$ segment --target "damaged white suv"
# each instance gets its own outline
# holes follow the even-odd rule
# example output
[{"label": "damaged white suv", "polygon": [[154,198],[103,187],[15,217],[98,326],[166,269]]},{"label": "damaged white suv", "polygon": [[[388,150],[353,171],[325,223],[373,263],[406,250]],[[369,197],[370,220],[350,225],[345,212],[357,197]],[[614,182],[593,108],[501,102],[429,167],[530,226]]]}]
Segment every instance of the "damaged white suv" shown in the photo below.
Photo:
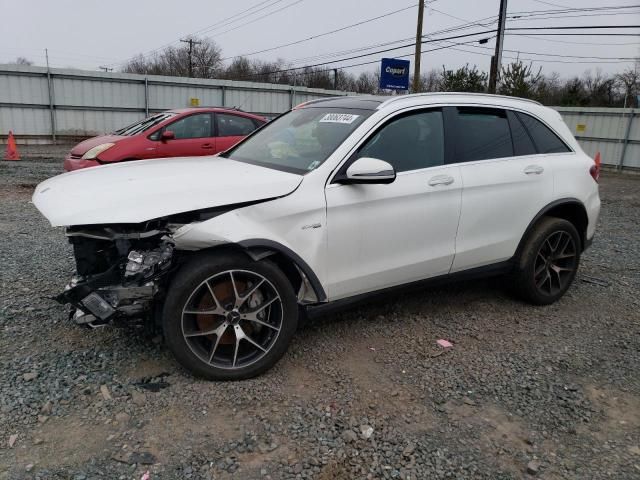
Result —
[{"label": "damaged white suv", "polygon": [[94,326],[143,319],[161,325],[168,345],[180,363],[198,375],[212,379],[244,379],[266,371],[283,355],[296,329],[299,315],[393,288],[427,280],[500,273],[511,274],[513,285],[521,297],[535,304],[549,304],[562,296],[574,280],[581,253],[592,240],[600,207],[597,181],[600,167],[582,151],[557,112],[531,101],[479,94],[425,94],[394,97],[345,97],[311,101],[287,112],[220,156],[141,161],[104,166],[60,175],[38,185],[32,201],[53,226],[64,226],[75,253],[77,273],[57,300],[73,305],[75,322]]}]

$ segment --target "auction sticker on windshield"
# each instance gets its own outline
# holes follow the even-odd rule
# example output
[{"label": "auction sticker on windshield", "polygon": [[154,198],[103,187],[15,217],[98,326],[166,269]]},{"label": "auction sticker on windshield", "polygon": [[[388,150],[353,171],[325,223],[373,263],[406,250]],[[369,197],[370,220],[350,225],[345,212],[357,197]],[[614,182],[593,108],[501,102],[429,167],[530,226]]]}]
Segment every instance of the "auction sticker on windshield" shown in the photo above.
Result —
[{"label": "auction sticker on windshield", "polygon": [[318,121],[321,123],[332,123],[351,124],[360,116],[355,114],[337,113],[328,113]]}]

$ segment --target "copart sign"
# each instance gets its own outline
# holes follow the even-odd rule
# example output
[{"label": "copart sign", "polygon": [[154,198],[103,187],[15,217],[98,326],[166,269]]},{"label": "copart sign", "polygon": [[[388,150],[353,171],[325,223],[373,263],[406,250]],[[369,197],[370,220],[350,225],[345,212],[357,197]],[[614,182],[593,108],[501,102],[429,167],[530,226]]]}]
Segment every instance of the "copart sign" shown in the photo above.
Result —
[{"label": "copart sign", "polygon": [[380,89],[408,90],[409,78],[410,62],[407,60],[383,58],[381,62]]}]

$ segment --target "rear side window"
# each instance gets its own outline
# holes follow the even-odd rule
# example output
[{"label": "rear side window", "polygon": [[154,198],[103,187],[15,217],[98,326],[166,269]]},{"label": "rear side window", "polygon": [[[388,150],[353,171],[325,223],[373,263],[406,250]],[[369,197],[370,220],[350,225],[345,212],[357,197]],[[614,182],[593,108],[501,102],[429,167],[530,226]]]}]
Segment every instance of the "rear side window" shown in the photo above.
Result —
[{"label": "rear side window", "polygon": [[525,126],[537,148],[537,152],[542,154],[568,152],[572,151],[567,146],[557,135],[541,122],[529,115],[518,112],[516,114]]},{"label": "rear side window", "polygon": [[216,114],[218,125],[218,136],[222,137],[229,136],[245,136],[253,132],[256,128],[254,122],[249,118],[237,115],[219,113]]},{"label": "rear side window", "polygon": [[498,158],[509,157],[514,155],[513,147],[508,119],[505,111],[500,109],[469,107],[457,107],[456,136],[455,140],[456,148],[456,162],[467,162]]},{"label": "rear side window", "polygon": [[410,171],[444,164],[444,144],[443,117],[440,109],[408,114],[392,120],[386,124],[371,137],[359,150],[357,157],[371,157],[386,161],[392,165],[396,172]]},{"label": "rear side window", "polygon": [[525,129],[522,123],[513,111],[506,111],[511,129],[514,151],[515,156],[532,155],[538,153],[529,134]]}]

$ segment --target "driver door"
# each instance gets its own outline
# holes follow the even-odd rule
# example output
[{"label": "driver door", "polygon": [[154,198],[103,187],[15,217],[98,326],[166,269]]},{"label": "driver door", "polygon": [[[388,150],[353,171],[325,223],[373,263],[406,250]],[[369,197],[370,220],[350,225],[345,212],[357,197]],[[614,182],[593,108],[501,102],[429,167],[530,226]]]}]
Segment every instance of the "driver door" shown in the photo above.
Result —
[{"label": "driver door", "polygon": [[394,167],[397,175],[395,181],[389,184],[350,184],[330,183],[326,189],[328,242],[328,297],[333,300],[449,273],[455,255],[455,239],[461,207],[461,178],[458,166],[445,165],[445,146],[442,110],[436,109],[415,111],[394,117],[372,134],[342,168],[341,173],[357,158],[370,157],[386,161]]},{"label": "driver door", "polygon": [[172,131],[176,137],[172,139],[161,141],[158,150],[161,157],[199,156],[206,155],[213,155],[216,151],[216,140],[213,136],[213,129],[212,114],[206,112],[189,115],[181,118],[167,125],[162,129],[165,131]]}]

